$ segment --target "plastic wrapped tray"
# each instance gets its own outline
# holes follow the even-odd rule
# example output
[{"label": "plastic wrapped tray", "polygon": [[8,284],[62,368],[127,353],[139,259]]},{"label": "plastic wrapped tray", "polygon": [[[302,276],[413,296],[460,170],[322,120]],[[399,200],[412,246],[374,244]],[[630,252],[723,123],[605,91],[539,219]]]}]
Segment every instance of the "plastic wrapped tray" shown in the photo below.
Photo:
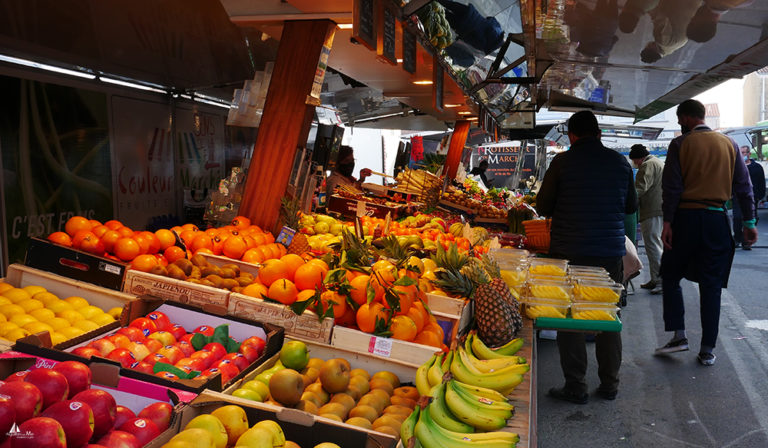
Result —
[{"label": "plastic wrapped tray", "polygon": [[577,280],[573,287],[573,302],[593,302],[605,304],[614,304],[618,303],[623,290],[623,286],[614,282],[605,282]]},{"label": "plastic wrapped tray", "polygon": [[541,299],[550,300],[556,300],[565,303],[569,303],[572,299],[573,294],[572,287],[569,283],[562,281],[561,282],[537,280],[529,280],[526,285],[524,296],[526,302],[536,301]]},{"label": "plastic wrapped tray", "polygon": [[527,302],[523,304],[523,312],[529,319],[550,318],[565,319],[568,314],[570,304],[555,300],[545,300],[541,299]]},{"label": "plastic wrapped tray", "polygon": [[529,270],[530,273],[536,275],[549,275],[566,277],[568,269],[568,260],[548,258],[535,258],[531,260]]}]

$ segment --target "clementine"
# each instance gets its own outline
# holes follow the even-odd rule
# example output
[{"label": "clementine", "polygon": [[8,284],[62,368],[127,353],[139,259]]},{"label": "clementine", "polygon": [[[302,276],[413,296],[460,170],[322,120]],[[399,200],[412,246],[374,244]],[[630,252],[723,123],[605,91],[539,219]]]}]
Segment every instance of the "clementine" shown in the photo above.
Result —
[{"label": "clementine", "polygon": [[62,232],[54,232],[49,235],[47,239],[51,242],[69,247],[73,246],[72,245],[72,239],[66,232]]},{"label": "clementine", "polygon": [[407,341],[411,341],[417,336],[417,328],[415,323],[409,316],[399,315],[393,318],[391,324],[390,329],[392,333],[392,338]]},{"label": "clementine", "polygon": [[[259,279],[264,285],[269,287],[274,282],[281,279],[288,279],[289,268],[288,265],[280,260],[267,260],[259,270]],[[298,290],[308,289],[297,285]]]},{"label": "clementine", "polygon": [[268,295],[268,290],[263,284],[254,282],[250,284],[241,290],[242,294],[261,299],[264,295]]},{"label": "clementine", "polygon": [[175,236],[171,230],[165,229],[158,229],[155,233],[155,235],[160,242],[160,250],[164,251],[166,249],[171,246],[175,244]]},{"label": "clementine", "polygon": [[131,238],[125,237],[117,240],[114,246],[113,251],[116,256],[123,261],[131,261],[142,252],[138,242]]},{"label": "clementine", "polygon": [[243,237],[238,235],[233,235],[225,240],[222,247],[222,254],[230,258],[236,259],[240,259],[248,248],[247,243]]},{"label": "clementine", "polygon": [[372,333],[375,329],[375,325],[377,318],[382,319],[386,319],[388,313],[380,303],[371,302],[373,303],[365,303],[358,308],[356,315],[356,322],[360,330],[367,333]]},{"label": "clementine", "polygon": [[78,231],[85,230],[90,231],[92,227],[90,222],[87,218],[80,216],[74,216],[69,218],[65,224],[65,232],[73,238]]},{"label": "clementine", "polygon": [[297,268],[294,275],[294,280],[297,286],[300,290],[309,289],[313,290],[317,287],[322,285],[326,272],[323,267],[315,263],[309,262],[302,265]]},{"label": "clementine", "polygon": [[153,268],[159,264],[158,259],[153,255],[145,254],[136,256],[131,263],[131,268],[140,271],[145,272],[149,272]]},{"label": "clementine", "polygon": [[357,304],[362,305],[367,303],[367,287],[370,280],[370,276],[364,274],[353,278],[350,282],[350,296]]},{"label": "clementine", "polygon": [[289,305],[295,302],[297,298],[298,291],[294,283],[289,280],[283,278],[272,283],[269,287],[268,292],[268,296],[272,299],[276,300],[286,305]]},{"label": "clementine", "polygon": [[286,254],[280,257],[280,261],[284,262],[288,268],[288,276],[287,278],[293,281],[295,277],[295,273],[297,269],[301,266],[305,264],[304,260],[299,256],[295,254]]}]

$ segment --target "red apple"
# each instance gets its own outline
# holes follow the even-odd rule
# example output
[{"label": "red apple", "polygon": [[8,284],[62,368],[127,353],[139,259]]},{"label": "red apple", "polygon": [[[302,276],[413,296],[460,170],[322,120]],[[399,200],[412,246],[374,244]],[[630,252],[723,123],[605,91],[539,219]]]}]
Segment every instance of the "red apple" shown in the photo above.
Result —
[{"label": "red apple", "polygon": [[171,372],[167,372],[163,371],[164,372],[159,372],[154,375],[156,376],[170,381],[174,381],[179,379],[179,377]]},{"label": "red apple", "polygon": [[150,353],[154,353],[161,349],[163,346],[161,342],[157,340],[148,338],[144,340],[144,343],[150,351]]},{"label": "red apple", "polygon": [[194,333],[188,333],[184,335],[179,339],[177,340],[180,342],[185,342],[191,344],[193,343],[191,341],[194,335]]},{"label": "red apple", "polygon": [[87,347],[94,348],[100,352],[100,356],[104,357],[117,347],[108,336],[103,338],[90,342]]},{"label": "red apple", "polygon": [[119,429],[124,423],[136,417],[135,413],[130,409],[121,405],[117,405],[115,409],[116,410],[115,419],[113,426],[113,428]]},{"label": "red apple", "polygon": [[15,421],[15,415],[16,413],[13,401],[10,398],[0,397],[0,443],[6,440],[8,433]]},{"label": "red apple", "polygon": [[228,360],[224,360],[219,362],[216,366],[222,373],[222,385],[228,383],[229,381],[240,373],[240,371],[232,361]]},{"label": "red apple", "polygon": [[258,336],[251,336],[243,341],[240,346],[246,345],[251,346],[259,350],[259,353],[263,353],[266,348],[266,341]]},{"label": "red apple", "polygon": [[69,394],[67,398],[70,399],[80,392],[90,388],[92,377],[92,373],[89,367],[82,363],[77,361],[66,361],[56,364],[53,368],[53,370],[60,373],[66,377],[69,388]]},{"label": "red apple", "polygon": [[144,317],[139,318],[135,319],[131,322],[129,326],[137,328],[142,331],[145,337],[149,336],[153,332],[157,331],[157,327],[153,321],[149,319]]},{"label": "red apple", "polygon": [[154,322],[155,325],[158,331],[165,331],[171,328],[172,325],[168,317],[162,312],[155,311],[145,316],[149,319]]},{"label": "red apple", "polygon": [[135,363],[137,362],[133,354],[126,348],[117,348],[110,352],[107,356],[108,359],[114,360],[119,362],[123,368],[127,368],[131,367]]},{"label": "red apple", "polygon": [[114,397],[109,393],[103,390],[97,389],[90,389],[80,392],[72,398],[74,400],[86,403],[90,406],[94,415],[94,438],[98,438],[105,434],[113,428],[116,416],[116,403]]},{"label": "red apple", "polygon": [[[198,378],[209,378],[221,373],[219,369],[214,367],[203,371],[201,373]],[[222,385],[226,384],[224,383],[226,382],[222,381]]]},{"label": "red apple", "polygon": [[45,368],[41,368],[30,371],[23,380],[34,385],[41,391],[43,398],[43,410],[54,404],[66,400],[69,394],[69,387],[66,377],[62,374],[54,370]]},{"label": "red apple", "polygon": [[229,360],[233,362],[237,368],[241,371],[245,370],[251,363],[243,354],[239,353],[229,353],[223,357],[222,360]]},{"label": "red apple", "polygon": [[141,361],[145,358],[150,355],[150,351],[144,343],[140,342],[133,342],[126,348],[133,354],[137,361]]},{"label": "red apple", "polygon": [[6,382],[23,381],[26,376],[30,371],[31,370],[24,370],[22,371],[16,372],[8,376],[4,381]]},{"label": "red apple", "polygon": [[89,347],[83,346],[85,347],[78,347],[72,351],[73,354],[84,358],[89,359],[93,356],[107,356],[101,354],[99,350],[93,347]]},{"label": "red apple", "polygon": [[149,405],[140,411],[138,416],[152,421],[161,432],[168,428],[173,411],[173,407],[171,404],[163,402],[157,402]]},{"label": "red apple", "polygon": [[62,425],[54,419],[45,417],[38,417],[27,420],[18,427],[19,433],[11,438],[10,443],[11,448],[67,448],[66,436]]},{"label": "red apple", "polygon": [[116,334],[106,337],[114,344],[116,348],[128,348],[132,342],[126,335],[122,334]]},{"label": "red apple", "polygon": [[86,403],[79,401],[71,400],[67,400],[53,404],[40,415],[43,417],[48,417],[53,419],[60,423],[64,430],[66,437],[68,447],[81,447],[88,443],[94,432],[94,416],[91,407]]},{"label": "red apple", "polygon": [[176,339],[173,334],[167,331],[157,331],[150,334],[148,338],[152,339],[156,339],[164,345],[172,345],[176,343]]},{"label": "red apple", "polygon": [[174,365],[179,368],[188,367],[192,370],[199,372],[206,369],[204,361],[198,358],[183,358]]},{"label": "red apple", "polygon": [[195,329],[192,333],[200,333],[206,336],[211,336],[214,334],[215,328],[210,326],[202,325]]},{"label": "red apple", "polygon": [[174,324],[168,329],[166,330],[173,334],[177,341],[181,339],[183,336],[187,334],[187,333],[186,329],[182,326],[178,324]]},{"label": "red apple", "polygon": [[216,360],[215,356],[212,352],[205,350],[200,350],[189,356],[192,358],[201,359],[204,361],[206,370],[212,366]]},{"label": "red apple", "polygon": [[154,374],[153,364],[150,364],[146,362],[142,361],[137,363],[132,367],[132,369],[137,371],[149,374],[151,375]]},{"label": "red apple", "polygon": [[126,336],[133,342],[144,342],[145,337],[143,333],[140,329],[133,327],[124,327],[117,330],[114,334],[122,334]]},{"label": "red apple", "polygon": [[243,355],[251,364],[258,359],[262,355],[262,351],[256,347],[252,345],[247,345],[241,344],[239,349],[239,353]]},{"label": "red apple", "polygon": [[42,409],[43,401],[43,396],[39,389],[31,383],[20,381],[6,382],[0,386],[0,395],[5,395],[10,396],[15,407],[16,415],[16,423],[19,424],[38,415]]},{"label": "red apple", "polygon": [[184,353],[185,357],[189,357],[196,351],[190,343],[182,341],[181,342],[177,342],[175,345],[180,348],[183,353]]},{"label": "red apple", "polygon": [[165,356],[168,360],[170,364],[174,364],[184,357],[183,351],[177,347],[172,345],[168,345],[157,351],[157,353]]},{"label": "red apple", "polygon": [[219,360],[224,357],[227,353],[226,349],[221,343],[212,342],[205,345],[202,349],[203,350],[211,351],[215,356],[215,360]]},{"label": "red apple", "polygon": [[133,434],[144,446],[160,434],[160,430],[152,420],[145,418],[135,418],[128,421],[118,428],[118,430],[127,432]]},{"label": "red apple", "polygon": [[97,441],[98,444],[108,448],[141,448],[143,445],[134,435],[123,431],[116,430],[110,432]]},{"label": "red apple", "polygon": [[158,353],[155,353],[145,358],[143,362],[150,364],[151,366],[155,366],[153,365],[158,362],[169,363],[167,358],[163,355]]}]

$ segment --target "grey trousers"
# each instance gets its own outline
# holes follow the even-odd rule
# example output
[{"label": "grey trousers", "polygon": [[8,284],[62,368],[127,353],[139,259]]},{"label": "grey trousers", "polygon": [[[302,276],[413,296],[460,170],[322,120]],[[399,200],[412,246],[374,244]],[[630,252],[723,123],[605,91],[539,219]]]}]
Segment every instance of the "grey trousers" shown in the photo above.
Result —
[{"label": "grey trousers", "polygon": [[661,235],[663,226],[663,216],[656,216],[644,220],[640,222],[641,231],[649,264],[650,276],[650,280],[655,283],[660,284],[660,266],[663,247],[661,239]]}]

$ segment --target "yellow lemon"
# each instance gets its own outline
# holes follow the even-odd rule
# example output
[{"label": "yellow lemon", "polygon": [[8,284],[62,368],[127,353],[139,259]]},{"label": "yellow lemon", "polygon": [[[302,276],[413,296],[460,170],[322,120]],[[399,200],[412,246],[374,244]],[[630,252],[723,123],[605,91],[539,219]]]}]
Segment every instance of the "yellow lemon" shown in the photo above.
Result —
[{"label": "yellow lemon", "polygon": [[10,322],[2,322],[4,323],[0,323],[0,336],[3,336],[13,330],[20,328],[17,324]]},{"label": "yellow lemon", "polygon": [[8,319],[15,315],[20,314],[26,314],[23,308],[15,304],[7,304],[5,305],[0,305],[0,313],[4,315]]},{"label": "yellow lemon", "polygon": [[30,294],[30,296],[33,296],[39,293],[45,292],[47,291],[45,287],[34,285],[29,285],[22,288],[24,290]]},{"label": "yellow lemon", "polygon": [[426,257],[421,259],[424,268],[422,272],[427,271],[433,271],[438,268],[437,267],[436,263],[430,258]]},{"label": "yellow lemon", "polygon": [[89,306],[89,304],[86,299],[77,296],[73,296],[71,297],[66,298],[63,300],[71,305],[72,305],[73,309],[78,310],[85,307]]},{"label": "yellow lemon", "polygon": [[3,337],[11,341],[15,341],[18,339],[28,336],[30,333],[26,330],[22,328],[17,328],[4,335]]},{"label": "yellow lemon", "polygon": [[102,312],[102,313],[90,318],[89,320],[95,323],[99,326],[104,326],[109,324],[115,321],[113,317],[108,314]]},{"label": "yellow lemon", "polygon": [[28,331],[33,334],[45,331],[49,332],[53,332],[53,328],[49,325],[42,322],[32,322],[22,326],[22,328]]},{"label": "yellow lemon", "polygon": [[12,304],[12,302],[7,298],[3,296],[0,296],[0,305]]},{"label": "yellow lemon", "polygon": [[92,331],[100,327],[99,326],[99,325],[91,321],[87,320],[81,320],[73,324],[73,326],[82,330],[86,332]]},{"label": "yellow lemon", "polygon": [[45,322],[50,319],[55,318],[55,314],[53,311],[43,308],[41,309],[36,309],[28,312],[31,316],[35,317],[38,321]]},{"label": "yellow lemon", "polygon": [[23,300],[16,304],[24,309],[26,313],[30,313],[32,311],[44,308],[44,304],[38,300],[33,299]]},{"label": "yellow lemon", "polygon": [[15,303],[31,298],[31,295],[26,291],[22,289],[18,288],[12,288],[2,293],[2,295],[10,300]]},{"label": "yellow lemon", "polygon": [[103,310],[95,306],[90,305],[83,308],[77,309],[77,310],[83,317],[87,319],[91,319],[92,317],[103,313]]},{"label": "yellow lemon", "polygon": [[75,327],[66,327],[58,330],[58,333],[65,337],[68,340],[76,337],[81,335],[85,333],[82,329]]},{"label": "yellow lemon", "polygon": [[114,318],[117,319],[121,316],[123,309],[122,307],[114,307],[108,311],[108,314]]},{"label": "yellow lemon", "polygon": [[0,294],[1,294],[6,291],[14,288],[14,286],[7,283],[3,282],[0,281]]},{"label": "yellow lemon", "polygon": [[57,331],[63,328],[70,327],[71,325],[69,321],[63,318],[58,317],[54,317],[43,321],[45,323],[51,326],[55,330]]},{"label": "yellow lemon", "polygon": [[9,321],[14,323],[22,327],[28,323],[37,322],[37,319],[30,315],[26,314],[18,314],[11,317]]},{"label": "yellow lemon", "polygon": [[59,344],[64,342],[68,339],[67,338],[61,334],[57,332],[52,332],[50,336],[52,341],[52,344],[54,347]]},{"label": "yellow lemon", "polygon": [[0,314],[0,323],[8,321],[7,320],[7,318],[2,314]]},{"label": "yellow lemon", "polygon": [[69,321],[73,325],[79,321],[84,320],[83,316],[78,312],[74,310],[65,310],[55,314],[59,317],[63,318]]},{"label": "yellow lemon", "polygon": [[46,308],[49,303],[55,302],[61,300],[55,294],[48,292],[43,292],[36,294],[32,297],[36,300],[38,300],[45,304]]},{"label": "yellow lemon", "polygon": [[56,300],[58,301],[53,301],[47,304],[46,303],[46,308],[52,311],[57,314],[63,311],[68,310],[74,310],[72,305],[62,300]]}]

